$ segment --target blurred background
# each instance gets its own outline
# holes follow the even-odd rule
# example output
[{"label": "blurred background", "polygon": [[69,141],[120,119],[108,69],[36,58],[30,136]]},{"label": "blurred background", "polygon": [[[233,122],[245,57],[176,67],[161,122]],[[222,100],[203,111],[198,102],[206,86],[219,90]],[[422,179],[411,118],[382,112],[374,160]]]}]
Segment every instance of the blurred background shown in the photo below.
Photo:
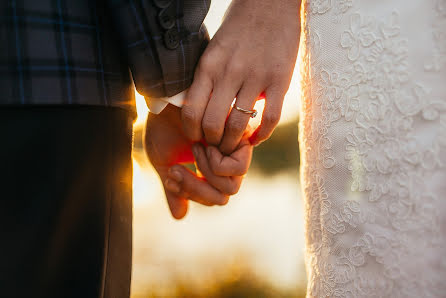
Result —
[{"label": "blurred background", "polygon": [[[144,98],[137,94],[138,119],[135,124],[134,173],[134,238],[132,298],[165,297],[305,297],[306,278],[304,265],[303,204],[301,197],[299,179],[298,122],[300,90],[298,72],[295,71],[290,88],[285,100],[281,123],[270,140],[256,148],[251,168],[239,193],[231,198],[230,202],[224,207],[204,207],[191,202],[189,212],[185,219],[177,221],[171,217],[164,195],[161,182],[145,156],[142,146],[142,131],[148,111]],[[231,0],[219,0],[213,2],[205,22],[211,36],[216,32]],[[261,112],[264,104],[260,101],[255,107]],[[250,124],[258,125],[259,117]]]}]

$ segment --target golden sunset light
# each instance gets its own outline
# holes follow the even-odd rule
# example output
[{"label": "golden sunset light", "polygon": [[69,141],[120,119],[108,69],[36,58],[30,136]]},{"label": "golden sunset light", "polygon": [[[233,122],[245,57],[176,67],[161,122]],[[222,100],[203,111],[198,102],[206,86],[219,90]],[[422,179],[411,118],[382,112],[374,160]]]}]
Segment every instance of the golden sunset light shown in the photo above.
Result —
[{"label": "golden sunset light", "polygon": [[208,0],[96,1],[80,0],[32,1],[0,0],[0,117],[2,133],[2,189],[0,264],[0,297],[34,298],[288,298],[443,297],[446,292],[446,200],[446,85],[446,0],[381,1],[327,0]]},{"label": "golden sunset light", "polygon": [[[291,160],[283,160],[293,166],[270,174],[259,171],[254,165],[252,170],[247,176],[239,194],[232,197],[228,205],[221,208],[215,207],[208,209],[191,202],[190,211],[185,219],[178,222],[171,217],[164,196],[162,184],[142,150],[134,149],[133,185],[134,197],[134,259],[132,293],[133,298],[150,296],[159,297],[219,297],[221,291],[262,291],[266,293],[285,293],[287,297],[303,297],[306,279],[303,258],[303,214],[298,175],[298,152],[291,153]],[[296,67],[292,82],[286,97],[278,131],[288,125],[297,129],[297,119],[299,111],[299,80]],[[205,22],[212,37],[215,33],[230,1],[214,1]],[[143,144],[139,139],[149,111],[142,96],[136,93],[138,118],[135,124],[135,143]],[[264,100],[257,102],[255,108],[262,114],[264,105]],[[251,126],[258,126],[262,117],[258,117],[250,121]],[[297,143],[297,132],[288,141]]]}]

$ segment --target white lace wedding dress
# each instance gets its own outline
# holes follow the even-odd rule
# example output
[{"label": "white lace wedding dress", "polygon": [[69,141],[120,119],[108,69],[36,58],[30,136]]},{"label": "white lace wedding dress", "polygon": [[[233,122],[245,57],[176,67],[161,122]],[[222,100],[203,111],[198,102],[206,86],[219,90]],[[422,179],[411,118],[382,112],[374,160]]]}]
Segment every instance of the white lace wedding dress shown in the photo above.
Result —
[{"label": "white lace wedding dress", "polygon": [[301,57],[303,99],[300,136],[302,164],[301,172],[306,212],[306,257],[308,277],[308,297],[446,297],[446,0],[308,0],[304,3]]}]

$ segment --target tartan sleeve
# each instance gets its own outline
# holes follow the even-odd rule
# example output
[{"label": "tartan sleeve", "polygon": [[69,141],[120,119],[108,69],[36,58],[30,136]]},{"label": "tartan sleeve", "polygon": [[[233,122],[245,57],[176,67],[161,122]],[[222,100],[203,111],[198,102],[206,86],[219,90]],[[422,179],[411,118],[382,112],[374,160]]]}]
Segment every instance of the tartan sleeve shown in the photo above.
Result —
[{"label": "tartan sleeve", "polygon": [[137,91],[147,98],[171,97],[185,90],[191,85],[195,69],[199,59],[209,41],[209,36],[203,22],[210,7],[210,0],[107,0],[114,25],[123,48],[127,55],[129,65]]}]

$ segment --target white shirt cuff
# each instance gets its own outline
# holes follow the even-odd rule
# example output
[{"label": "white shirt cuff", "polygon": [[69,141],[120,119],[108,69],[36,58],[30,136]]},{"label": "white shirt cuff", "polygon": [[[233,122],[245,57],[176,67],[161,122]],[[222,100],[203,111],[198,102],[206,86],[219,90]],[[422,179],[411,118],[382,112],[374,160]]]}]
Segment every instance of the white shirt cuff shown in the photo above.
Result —
[{"label": "white shirt cuff", "polygon": [[176,106],[181,108],[183,106],[184,102],[188,89],[185,90],[171,97],[155,98],[145,98],[148,107],[151,113],[156,114],[158,114],[162,112],[169,103]]}]

